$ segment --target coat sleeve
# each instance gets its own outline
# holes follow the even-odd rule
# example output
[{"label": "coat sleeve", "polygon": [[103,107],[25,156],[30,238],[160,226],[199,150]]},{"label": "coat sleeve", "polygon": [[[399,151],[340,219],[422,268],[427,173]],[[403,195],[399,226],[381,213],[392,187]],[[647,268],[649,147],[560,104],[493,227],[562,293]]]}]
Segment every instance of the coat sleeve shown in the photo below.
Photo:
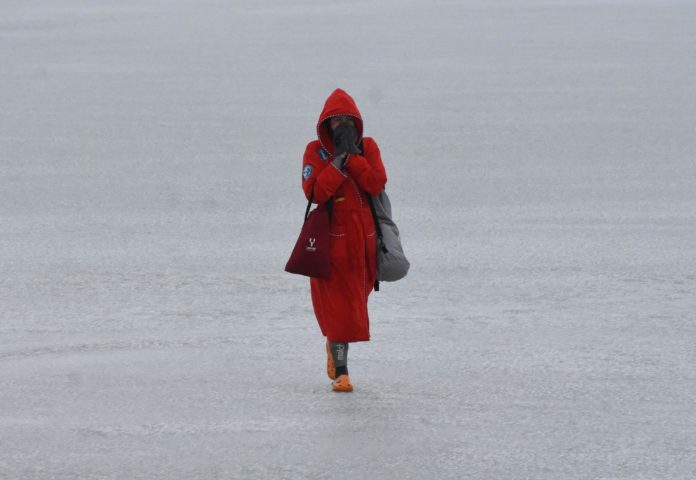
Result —
[{"label": "coat sleeve", "polygon": [[314,192],[313,203],[322,204],[329,200],[343,183],[347,179],[347,175],[334,166],[330,160],[323,160],[319,154],[320,147],[317,142],[311,142],[307,147],[303,156],[302,187],[307,199],[309,198],[313,188]]},{"label": "coat sleeve", "polygon": [[346,164],[345,168],[360,187],[371,195],[378,195],[381,190],[385,187],[387,180],[386,173],[377,144],[373,139],[366,139],[363,143],[364,151],[364,155],[351,154]]}]

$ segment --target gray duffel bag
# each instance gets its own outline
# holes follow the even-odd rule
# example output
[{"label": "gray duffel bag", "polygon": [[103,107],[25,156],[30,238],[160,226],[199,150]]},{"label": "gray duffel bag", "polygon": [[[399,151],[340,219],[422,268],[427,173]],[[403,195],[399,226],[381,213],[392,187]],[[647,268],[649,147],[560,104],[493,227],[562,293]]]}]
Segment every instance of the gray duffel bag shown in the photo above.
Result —
[{"label": "gray duffel bag", "polygon": [[374,219],[377,236],[377,263],[378,281],[396,281],[402,279],[407,275],[410,265],[404,253],[399,234],[399,230],[392,218],[391,202],[384,189],[378,195],[370,198],[370,202]]}]

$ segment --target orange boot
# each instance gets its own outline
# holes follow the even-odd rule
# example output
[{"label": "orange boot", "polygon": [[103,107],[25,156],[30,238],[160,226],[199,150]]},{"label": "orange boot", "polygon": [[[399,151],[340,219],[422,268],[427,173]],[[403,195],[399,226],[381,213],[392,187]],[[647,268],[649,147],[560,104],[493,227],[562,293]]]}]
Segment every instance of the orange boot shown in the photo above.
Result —
[{"label": "orange boot", "polygon": [[333,381],[332,386],[333,390],[339,392],[349,392],[353,391],[353,387],[350,380],[349,376],[346,374],[341,375]]},{"label": "orange boot", "polygon": [[326,341],[327,361],[327,374],[330,379],[333,380],[335,379],[335,368],[334,364],[333,357],[330,350],[330,344],[328,339],[328,337]]}]

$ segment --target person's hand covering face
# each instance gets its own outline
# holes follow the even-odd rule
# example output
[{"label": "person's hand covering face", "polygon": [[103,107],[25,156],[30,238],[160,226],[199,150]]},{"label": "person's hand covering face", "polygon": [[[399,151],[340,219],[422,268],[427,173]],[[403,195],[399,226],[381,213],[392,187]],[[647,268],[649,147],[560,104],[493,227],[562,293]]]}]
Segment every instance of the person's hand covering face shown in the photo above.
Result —
[{"label": "person's hand covering face", "polygon": [[334,156],[338,156],[344,153],[352,153],[359,154],[360,152],[357,146],[357,132],[353,122],[345,121],[341,121],[333,130],[333,136],[335,147]]}]

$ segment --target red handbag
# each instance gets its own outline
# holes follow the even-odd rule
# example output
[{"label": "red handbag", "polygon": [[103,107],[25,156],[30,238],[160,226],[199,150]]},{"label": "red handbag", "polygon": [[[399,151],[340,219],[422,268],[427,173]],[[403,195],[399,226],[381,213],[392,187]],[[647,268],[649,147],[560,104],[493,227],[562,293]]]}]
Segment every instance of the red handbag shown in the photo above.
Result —
[{"label": "red handbag", "polygon": [[331,201],[310,211],[313,195],[312,191],[305,213],[305,219],[299,236],[285,268],[286,272],[318,278],[328,279],[331,273],[330,252],[330,223]]}]

